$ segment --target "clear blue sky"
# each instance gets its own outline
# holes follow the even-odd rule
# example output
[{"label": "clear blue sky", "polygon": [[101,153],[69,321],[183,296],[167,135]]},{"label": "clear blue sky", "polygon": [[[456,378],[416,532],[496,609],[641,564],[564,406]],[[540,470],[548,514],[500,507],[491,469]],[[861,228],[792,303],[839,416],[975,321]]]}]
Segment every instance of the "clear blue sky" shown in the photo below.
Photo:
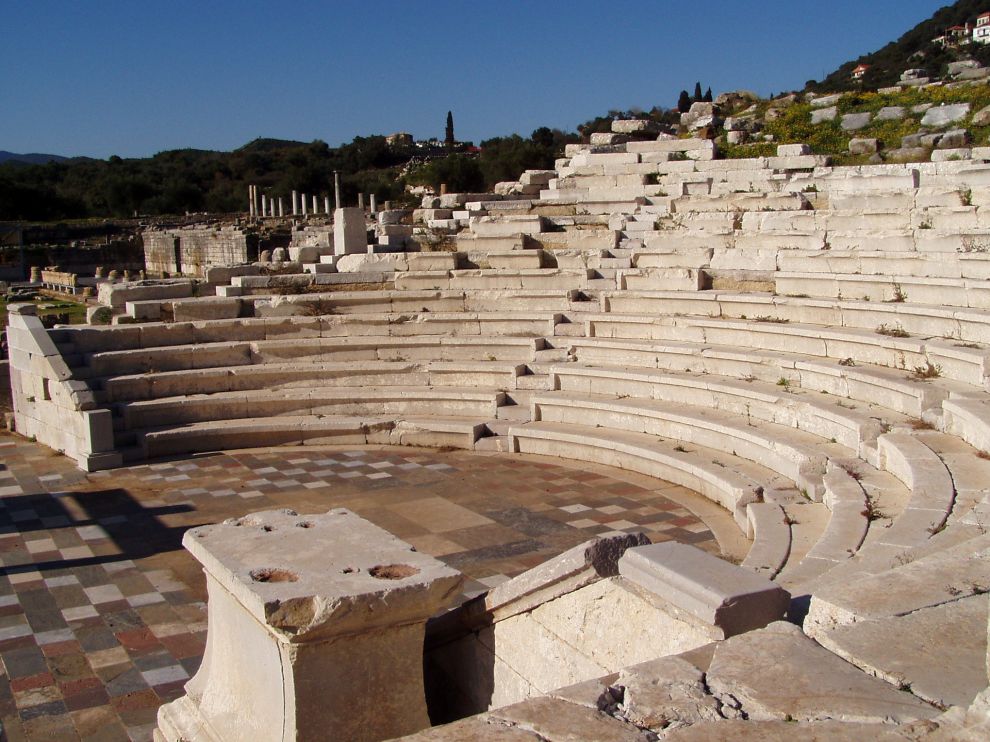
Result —
[{"label": "clear blue sky", "polygon": [[0,68],[0,150],[93,156],[145,156],[172,148],[234,149],[259,136],[304,140],[323,139],[334,147],[357,136],[407,131],[417,138],[442,137],[446,111],[453,110],[457,137],[476,141],[516,132],[526,135],[541,125],[573,130],[577,124],[615,108],[674,106],[678,92],[700,81],[716,93],[745,87],[761,94],[799,88],[810,78],[820,78],[844,61],[879,48],[948,3],[931,0],[722,1],[576,0],[492,0],[486,3],[420,0],[337,1],[173,0],[0,0],[3,40]]}]

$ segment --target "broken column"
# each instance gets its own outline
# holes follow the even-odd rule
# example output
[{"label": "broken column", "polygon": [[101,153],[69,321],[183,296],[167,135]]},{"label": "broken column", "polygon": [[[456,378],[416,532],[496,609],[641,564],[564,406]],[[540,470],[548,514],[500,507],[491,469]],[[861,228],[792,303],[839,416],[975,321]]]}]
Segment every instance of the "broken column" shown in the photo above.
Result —
[{"label": "broken column", "polygon": [[336,209],[342,208],[340,182],[339,172],[334,170],[334,204]]},{"label": "broken column", "polygon": [[268,216],[268,207],[267,196],[263,193],[261,196],[261,210],[260,212],[262,217]]},{"label": "broken column", "polygon": [[364,213],[361,208],[351,207],[347,208],[338,208],[334,213],[334,255],[340,255],[362,253],[367,253],[367,232]]},{"label": "broken column", "polygon": [[298,197],[298,193],[295,189],[292,192],[292,215],[295,216],[299,214]]},{"label": "broken column", "polygon": [[249,216],[254,217],[255,215],[254,186],[249,184],[248,188],[249,208]]},{"label": "broken column", "polygon": [[301,193],[301,214],[303,217],[307,216],[307,199],[305,193]]},{"label": "broken column", "polygon": [[330,197],[325,195],[324,200],[324,204],[325,214],[330,215],[331,213]]},{"label": "broken column", "polygon": [[347,510],[335,509],[325,514],[301,516],[290,510],[263,512],[187,531],[182,543],[203,566],[207,581],[209,621],[206,651],[198,674],[186,684],[186,695],[159,709],[156,737],[170,742],[206,740],[381,740],[410,734],[429,726],[423,683],[423,645],[426,620],[456,598],[463,578],[456,572]]},{"label": "broken column", "polygon": [[358,208],[362,210],[363,212],[364,206],[364,194],[362,193],[358,193]]},{"label": "broken column", "polygon": [[280,218],[285,216],[284,206],[284,202],[283,197],[278,197],[278,215]]},{"label": "broken column", "polygon": [[372,214],[377,213],[376,194],[372,193],[369,197],[369,202],[370,204],[369,209]]},{"label": "broken column", "polygon": [[312,213],[317,216],[318,212],[318,198],[315,194],[312,197]]}]

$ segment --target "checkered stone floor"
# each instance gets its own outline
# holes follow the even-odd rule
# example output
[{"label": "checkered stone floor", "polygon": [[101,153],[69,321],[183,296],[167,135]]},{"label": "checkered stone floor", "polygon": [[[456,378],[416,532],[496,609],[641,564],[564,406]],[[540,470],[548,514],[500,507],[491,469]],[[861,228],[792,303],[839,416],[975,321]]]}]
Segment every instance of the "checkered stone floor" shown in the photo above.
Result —
[{"label": "checkered stone floor", "polygon": [[86,474],[46,448],[13,436],[0,436],[0,721],[6,740],[150,740],[158,706],[179,696],[201,660],[206,635],[205,586],[199,566],[180,546],[185,529],[264,509],[291,507],[302,513],[346,507],[466,574],[465,595],[476,594],[598,534],[643,531],[654,541],[676,539],[717,553],[718,546],[706,525],[679,503],[692,495],[682,488],[654,480],[649,488],[630,483],[617,471],[583,464],[580,469],[547,458],[497,456],[403,448],[363,449],[274,449],[221,453]]}]

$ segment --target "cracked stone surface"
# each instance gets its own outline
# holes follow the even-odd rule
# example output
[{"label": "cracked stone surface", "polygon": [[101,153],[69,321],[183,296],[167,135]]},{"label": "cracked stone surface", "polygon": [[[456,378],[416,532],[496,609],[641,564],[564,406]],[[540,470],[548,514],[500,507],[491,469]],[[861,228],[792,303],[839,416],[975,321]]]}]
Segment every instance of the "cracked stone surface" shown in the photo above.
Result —
[{"label": "cracked stone surface", "polygon": [[873,742],[900,742],[917,738],[903,733],[896,727],[884,727],[874,724],[853,723],[834,721],[826,721],[798,723],[782,721],[735,721],[725,720],[721,722],[709,722],[671,731],[662,739],[672,742],[710,742],[714,740],[725,740],[755,742],[850,742],[862,742],[867,739]]},{"label": "cracked stone surface", "polygon": [[763,629],[728,639],[717,646],[707,678],[710,691],[727,706],[737,708],[751,720],[779,720],[812,721],[835,719],[840,721],[873,723],[888,722],[902,723],[936,716],[938,711],[915,697],[865,673],[836,656],[805,636],[797,626],[778,621]]},{"label": "cracked stone surface", "polygon": [[909,686],[914,694],[939,705],[969,705],[987,683],[987,641],[988,599],[986,595],[977,595],[930,608],[923,609],[904,616],[855,623],[833,629],[820,638],[823,646],[867,671],[895,684]]},{"label": "cracked stone surface", "polygon": [[722,718],[717,699],[707,693],[703,672],[690,663],[678,657],[668,657],[637,665],[621,672],[614,685],[625,689],[617,713],[637,726],[648,728],[654,731],[706,721],[714,721]]},{"label": "cracked stone surface", "polygon": [[541,738],[558,742],[582,742],[586,740],[598,740],[602,742],[646,742],[654,737],[648,733],[589,708],[546,697],[533,699],[497,710],[485,715],[490,719],[507,723],[536,734]]}]

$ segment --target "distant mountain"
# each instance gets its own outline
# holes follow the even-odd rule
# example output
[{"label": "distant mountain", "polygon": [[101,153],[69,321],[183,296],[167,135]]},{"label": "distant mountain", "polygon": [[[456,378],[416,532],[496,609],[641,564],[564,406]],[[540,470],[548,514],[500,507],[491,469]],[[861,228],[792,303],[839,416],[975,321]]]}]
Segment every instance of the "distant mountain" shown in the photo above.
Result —
[{"label": "distant mountain", "polygon": [[[930,77],[941,77],[945,75],[947,64],[956,60],[972,58],[985,65],[990,64],[990,45],[970,43],[948,48],[932,42],[943,35],[953,26],[973,25],[979,15],[990,11],[990,0],[959,0],[953,4],[940,8],[928,19],[919,23],[896,40],[873,52],[846,62],[820,82],[809,81],[806,89],[816,91],[834,91],[860,89],[869,90],[896,84],[902,72],[911,68],[925,69]],[[860,63],[869,67],[860,82],[852,80],[852,72]]]},{"label": "distant mountain", "polygon": [[258,138],[233,151],[242,153],[253,152],[270,152],[279,150],[306,146],[306,143],[297,141],[272,138]]},{"label": "distant mountain", "polygon": [[46,164],[51,161],[58,162],[63,162],[71,158],[53,154],[31,153],[21,154],[0,150],[0,164],[11,161],[27,164]]}]

